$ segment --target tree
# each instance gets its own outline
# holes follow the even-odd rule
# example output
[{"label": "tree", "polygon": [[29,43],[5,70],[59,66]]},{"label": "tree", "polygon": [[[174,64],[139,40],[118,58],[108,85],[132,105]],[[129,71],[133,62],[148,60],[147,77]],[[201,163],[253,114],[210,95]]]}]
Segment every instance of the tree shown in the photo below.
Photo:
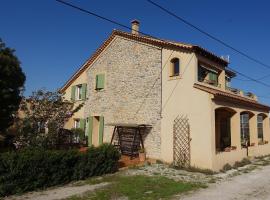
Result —
[{"label": "tree", "polygon": [[22,98],[22,92],[25,80],[25,75],[22,70],[20,66],[20,62],[14,53],[16,51],[5,46],[5,45],[0,38],[0,133],[5,131],[8,127],[12,125],[15,116]]},{"label": "tree", "polygon": [[23,100],[21,104],[21,109],[24,114],[24,117],[19,128],[16,140],[20,145],[25,146],[41,146],[45,147],[49,145],[54,142],[57,138],[57,134],[59,129],[63,128],[66,121],[71,117],[74,112],[77,112],[77,109],[72,110],[73,106],[73,103],[67,101],[63,101],[61,95],[57,92],[52,92],[41,89],[32,93],[32,95],[28,98]]}]

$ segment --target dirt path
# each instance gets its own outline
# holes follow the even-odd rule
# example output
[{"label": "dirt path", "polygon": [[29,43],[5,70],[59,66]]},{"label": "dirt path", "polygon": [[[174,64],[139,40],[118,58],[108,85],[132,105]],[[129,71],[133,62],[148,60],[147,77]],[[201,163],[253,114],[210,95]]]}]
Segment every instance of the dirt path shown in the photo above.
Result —
[{"label": "dirt path", "polygon": [[247,200],[245,199],[254,200],[270,200],[270,166],[266,166],[261,169],[253,171],[249,173],[233,177],[229,180],[208,186],[210,187],[199,191],[184,197],[179,198],[182,200]]},{"label": "dirt path", "polygon": [[106,186],[109,183],[99,183],[101,184],[91,185],[74,186],[70,185],[56,188],[38,192],[33,192],[25,194],[21,196],[13,196],[6,198],[3,199],[5,200],[56,200],[65,199],[72,196],[76,195],[80,195],[86,192],[92,191],[99,188]]}]

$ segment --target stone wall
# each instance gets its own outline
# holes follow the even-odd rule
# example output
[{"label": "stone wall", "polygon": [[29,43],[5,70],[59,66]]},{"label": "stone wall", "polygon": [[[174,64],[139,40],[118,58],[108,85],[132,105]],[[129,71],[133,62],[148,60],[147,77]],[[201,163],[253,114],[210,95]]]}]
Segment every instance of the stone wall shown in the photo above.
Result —
[{"label": "stone wall", "polygon": [[[144,142],[148,158],[160,158],[161,136],[160,138],[161,126],[160,122],[161,116],[161,50],[155,47],[119,37],[114,40],[92,65],[87,72],[88,78],[88,99],[85,105],[85,116],[104,116],[105,129],[104,130],[104,141],[109,143],[113,131],[113,127],[106,125],[110,123],[133,123],[148,124],[152,125],[151,131],[145,137]],[[98,91],[95,90],[95,76],[100,73],[105,73],[105,89]]]}]

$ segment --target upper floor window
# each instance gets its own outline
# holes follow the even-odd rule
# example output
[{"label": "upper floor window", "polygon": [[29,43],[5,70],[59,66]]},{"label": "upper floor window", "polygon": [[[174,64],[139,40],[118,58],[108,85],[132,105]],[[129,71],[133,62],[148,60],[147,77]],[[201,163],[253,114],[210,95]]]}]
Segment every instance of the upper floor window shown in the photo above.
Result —
[{"label": "upper floor window", "polygon": [[213,70],[208,67],[206,67],[203,65],[199,65],[198,68],[198,81],[210,84],[211,85],[218,86],[218,72],[217,72]]},{"label": "upper floor window", "polygon": [[81,100],[82,98],[82,85],[77,85],[76,88],[76,95],[75,96],[76,100]]},{"label": "upper floor window", "polygon": [[104,89],[105,81],[105,74],[97,74],[96,77],[96,90],[99,90]]},{"label": "upper floor window", "polygon": [[257,118],[257,125],[258,137],[259,141],[263,141],[263,124],[264,116],[262,115],[258,115]]},{"label": "upper floor window", "polygon": [[231,83],[231,78],[227,76],[225,78],[225,84],[226,88],[230,87]]},{"label": "upper floor window", "polygon": [[71,99],[72,101],[77,100],[84,100],[86,99],[87,85],[85,82],[84,84],[80,84],[73,86],[72,85],[71,92]]},{"label": "upper floor window", "polygon": [[180,74],[180,60],[178,58],[173,58],[171,61],[170,74],[171,78],[173,76],[179,76]]}]

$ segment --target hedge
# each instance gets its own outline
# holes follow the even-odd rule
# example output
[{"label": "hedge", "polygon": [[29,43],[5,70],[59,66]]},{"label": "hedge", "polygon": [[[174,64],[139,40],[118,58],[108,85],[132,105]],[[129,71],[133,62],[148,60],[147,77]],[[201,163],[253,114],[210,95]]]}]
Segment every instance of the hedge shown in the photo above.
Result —
[{"label": "hedge", "polygon": [[110,145],[105,144],[98,147],[90,147],[87,151],[82,153],[77,150],[56,150],[28,149],[17,152],[8,152],[0,154],[0,196],[5,196],[17,193],[21,193],[38,189],[43,189],[47,187],[59,185],[67,183],[71,181],[80,180],[84,179],[88,177],[101,175],[103,174],[116,172],[118,168],[118,162],[120,155],[117,149]]}]

